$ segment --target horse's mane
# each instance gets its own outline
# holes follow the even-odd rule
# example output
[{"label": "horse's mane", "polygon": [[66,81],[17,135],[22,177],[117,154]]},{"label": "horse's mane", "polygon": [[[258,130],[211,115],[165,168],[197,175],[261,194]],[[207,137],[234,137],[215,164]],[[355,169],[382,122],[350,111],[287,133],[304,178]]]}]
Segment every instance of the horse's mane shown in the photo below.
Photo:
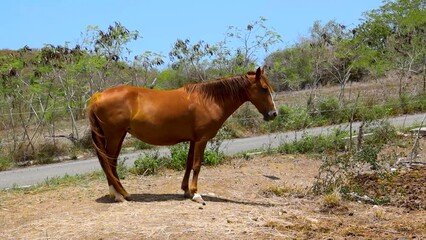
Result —
[{"label": "horse's mane", "polygon": [[[244,101],[247,96],[246,89],[248,89],[250,83],[246,75],[232,76],[234,77],[225,78],[199,83],[189,84],[184,86],[184,90],[190,94],[193,93],[197,93],[201,95],[204,100],[212,100],[222,102],[226,99],[231,99],[240,101]],[[254,74],[250,72],[246,74]]]}]

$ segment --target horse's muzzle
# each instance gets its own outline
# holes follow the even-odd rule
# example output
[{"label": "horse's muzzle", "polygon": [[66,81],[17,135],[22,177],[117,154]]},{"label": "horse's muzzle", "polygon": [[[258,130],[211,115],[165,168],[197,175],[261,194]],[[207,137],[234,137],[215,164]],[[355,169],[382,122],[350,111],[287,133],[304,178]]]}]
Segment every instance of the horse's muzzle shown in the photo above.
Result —
[{"label": "horse's muzzle", "polygon": [[274,119],[278,114],[276,110],[272,110],[265,114],[264,115],[263,113],[264,117],[263,119],[266,121],[269,121]]}]

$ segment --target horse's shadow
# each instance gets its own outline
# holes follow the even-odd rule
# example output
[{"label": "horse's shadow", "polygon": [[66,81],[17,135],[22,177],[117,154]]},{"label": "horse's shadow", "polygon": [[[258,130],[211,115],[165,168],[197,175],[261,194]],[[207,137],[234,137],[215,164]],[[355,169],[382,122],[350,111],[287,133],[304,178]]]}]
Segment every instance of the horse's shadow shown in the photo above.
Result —
[{"label": "horse's shadow", "polygon": [[[144,194],[132,194],[128,200],[132,202],[155,202],[176,201],[188,201],[188,198],[184,198],[183,194],[152,194],[146,193]],[[271,207],[276,206],[276,204],[264,202],[259,202],[240,200],[234,200],[215,196],[203,195],[203,198],[207,205],[209,202],[224,203],[228,203],[246,205],[256,206]],[[114,199],[108,195],[106,195],[97,199],[96,198],[96,202],[101,203],[115,203]]]}]

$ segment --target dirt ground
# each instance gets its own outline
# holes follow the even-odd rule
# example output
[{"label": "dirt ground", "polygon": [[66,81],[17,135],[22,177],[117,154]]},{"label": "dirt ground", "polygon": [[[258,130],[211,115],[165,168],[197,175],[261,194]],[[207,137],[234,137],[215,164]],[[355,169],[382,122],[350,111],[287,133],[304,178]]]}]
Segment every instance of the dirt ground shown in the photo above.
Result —
[{"label": "dirt ground", "polygon": [[[340,200],[330,208],[324,196],[315,196],[307,193],[318,171],[320,160],[313,160],[303,156],[279,156],[255,157],[251,159],[234,159],[223,165],[215,167],[203,167],[200,175],[199,188],[207,204],[202,205],[183,198],[179,185],[184,172],[166,171],[154,176],[128,176],[122,183],[132,195],[133,201],[124,203],[115,203],[107,196],[108,190],[106,180],[96,180],[38,190],[0,192],[0,239],[218,239],[408,239],[426,239],[426,210],[421,208],[413,209],[393,204],[378,206],[354,201]],[[416,174],[423,183],[426,175],[424,167]],[[366,177],[369,186],[376,179]],[[424,194],[419,196],[421,202],[425,203]]]}]

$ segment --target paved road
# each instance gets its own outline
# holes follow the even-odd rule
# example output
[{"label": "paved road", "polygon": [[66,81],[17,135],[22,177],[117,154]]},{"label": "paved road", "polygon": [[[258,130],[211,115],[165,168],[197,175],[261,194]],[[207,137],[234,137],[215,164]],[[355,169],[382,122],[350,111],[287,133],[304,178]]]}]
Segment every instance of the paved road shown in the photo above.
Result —
[{"label": "paved road", "polygon": [[[63,162],[61,163],[30,167],[0,172],[0,189],[15,187],[23,187],[33,185],[44,181],[47,179],[67,175],[73,175],[91,172],[101,169],[99,164],[97,158],[91,158],[86,160]],[[283,143],[295,140],[300,139],[303,134],[315,135],[332,133],[333,129],[340,128],[344,130],[350,130],[346,124],[332,126],[312,128],[301,131],[295,131],[271,134],[254,137],[230,140],[224,141],[221,147],[225,154],[232,155],[241,152],[257,149],[265,149],[269,147],[276,147]],[[421,123],[426,117],[426,113],[421,114],[412,115],[393,118],[388,120],[391,124],[399,127],[410,126]],[[126,163],[132,166],[137,157],[144,152],[135,152],[133,153],[121,154],[119,158],[127,158]],[[169,154],[168,148],[160,148],[160,154]],[[353,130],[357,131],[361,123],[353,123]]]}]

